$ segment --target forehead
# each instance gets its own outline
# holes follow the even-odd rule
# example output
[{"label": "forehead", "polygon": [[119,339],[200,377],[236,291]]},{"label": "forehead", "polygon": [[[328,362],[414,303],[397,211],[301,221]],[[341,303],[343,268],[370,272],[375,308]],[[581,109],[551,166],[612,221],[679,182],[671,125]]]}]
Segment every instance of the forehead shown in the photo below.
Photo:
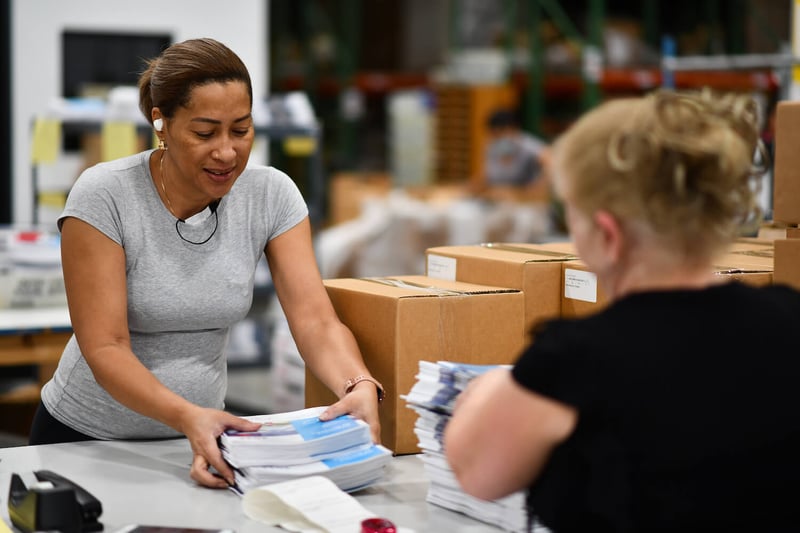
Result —
[{"label": "forehead", "polygon": [[251,104],[250,97],[246,84],[240,81],[229,81],[225,82],[214,82],[196,86],[191,91],[187,106],[177,111],[187,113],[190,117],[198,116],[222,118],[230,116],[240,117],[250,113]]}]

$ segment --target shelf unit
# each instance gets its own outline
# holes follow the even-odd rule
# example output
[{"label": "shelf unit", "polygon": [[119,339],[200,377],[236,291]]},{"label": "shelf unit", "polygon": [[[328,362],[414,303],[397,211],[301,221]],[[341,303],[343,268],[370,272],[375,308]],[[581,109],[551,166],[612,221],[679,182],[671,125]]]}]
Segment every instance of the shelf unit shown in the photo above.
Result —
[{"label": "shelf unit", "polygon": [[[312,227],[316,228],[320,226],[325,213],[325,195],[326,181],[324,176],[321,153],[322,128],[318,123],[311,126],[288,123],[278,123],[256,122],[255,127],[256,136],[264,136],[270,144],[274,142],[282,142],[284,151],[289,153],[295,150],[293,146],[302,146],[307,160],[307,183],[298,183],[308,205]],[[63,134],[100,134],[105,120],[94,118],[70,118],[59,119]],[[37,164],[33,163],[32,168],[33,208],[33,225],[40,224],[40,201],[44,193],[51,192],[63,194],[65,200],[68,190],[54,191],[44,191],[40,188]],[[152,138],[152,128],[146,123],[136,122],[136,131],[139,138],[146,144]]]},{"label": "shelf unit", "polygon": [[[680,46],[683,54],[744,54],[748,40],[762,34],[762,50],[770,41],[776,51],[785,38],[778,30],[783,27],[782,10],[773,3],[750,0],[679,2],[652,0],[613,2],[606,0],[506,0],[493,4],[493,41],[477,45],[503,48],[510,58],[522,50],[532,59],[512,74],[509,81],[517,86],[524,129],[549,139],[561,132],[577,115],[607,98],[642,93],[665,85],[662,70],[657,58],[623,69],[603,66],[604,32],[610,22],[636,22],[639,41],[657,54],[666,35],[692,40],[692,46]],[[366,38],[380,32],[400,50],[407,50],[403,29],[418,20],[403,10],[392,11],[393,17],[377,17],[365,0],[349,0],[334,8],[327,2],[310,0],[291,7],[282,3],[274,5],[271,50],[289,52],[274,56],[275,74],[270,81],[277,90],[304,90],[333,110],[328,114],[335,141],[331,147],[338,170],[354,170],[345,165],[352,162],[356,139],[353,131],[369,125],[380,129],[377,119],[348,119],[338,112],[337,97],[350,89],[360,91],[367,100],[376,101],[394,91],[412,88],[432,88],[434,82],[425,71],[392,71],[396,64],[420,65],[420,58],[403,63],[401,51],[388,55],[383,65],[374,61],[376,54],[365,52]],[[476,43],[468,40],[468,28],[474,28],[477,9],[487,9],[480,3],[456,0],[437,10],[421,3],[418,8],[444,37],[429,47],[431,56],[442,60]],[[707,71],[674,73],[677,88],[711,87],[722,91],[764,91],[775,97],[781,89],[781,75],[765,67],[736,72]],[[546,38],[553,42],[553,33],[579,51],[572,72],[554,72],[545,65]],[[330,40],[329,45],[335,52],[335,57],[317,53],[316,39],[322,35]],[[590,65],[586,58],[600,59]]]},{"label": "shelf unit", "polygon": [[32,369],[33,378],[10,383],[12,387],[0,393],[0,430],[19,435],[27,435],[35,410],[40,398],[41,387],[52,377],[64,347],[72,334],[71,326],[67,309],[44,309],[10,309],[0,310],[0,371],[8,375],[14,369]]},{"label": "shelf unit", "polygon": [[447,84],[433,86],[437,109],[436,132],[437,156],[436,173],[437,183],[457,183],[480,178],[480,171],[483,167],[483,156],[487,139],[487,122],[491,112],[500,107],[515,107],[517,103],[517,92],[512,85],[476,85]]}]

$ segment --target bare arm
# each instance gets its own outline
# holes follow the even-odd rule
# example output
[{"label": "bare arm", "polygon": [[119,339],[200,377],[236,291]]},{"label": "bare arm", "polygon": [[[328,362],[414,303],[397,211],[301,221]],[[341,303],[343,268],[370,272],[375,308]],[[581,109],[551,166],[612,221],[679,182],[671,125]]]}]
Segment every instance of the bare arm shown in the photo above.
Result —
[{"label": "bare arm", "polygon": [[352,333],[338,318],[322,281],[313,251],[309,221],[307,217],[298,225],[272,240],[266,248],[266,254],[276,291],[299,351],[308,367],[324,384],[340,398],[322,418],[332,418],[341,414],[349,413],[368,422],[371,428],[373,439],[379,443],[380,435],[376,386],[366,381],[359,383],[350,394],[344,395],[345,380],[361,375],[370,375],[363,360],[356,341]]},{"label": "bare arm", "polygon": [[515,382],[508,369],[496,369],[474,379],[457,400],[454,414],[444,430],[444,446],[446,457],[462,488],[471,495],[488,501],[503,497],[526,487],[537,478],[554,448],[571,434],[577,421],[577,410],[525,389]]},{"label": "bare arm", "polygon": [[77,218],[67,218],[62,224],[62,264],[72,326],[84,357],[99,385],[120,403],[139,413],[164,423],[187,436],[191,442],[195,455],[191,476],[201,484],[213,486],[226,486],[225,482],[214,477],[208,471],[208,464],[212,465],[224,476],[232,480],[232,473],[221,457],[215,438],[228,427],[254,429],[250,423],[221,411],[202,408],[189,402],[166,387],[143,365],[132,351],[127,319],[127,298],[125,260],[123,249],[95,228]]}]

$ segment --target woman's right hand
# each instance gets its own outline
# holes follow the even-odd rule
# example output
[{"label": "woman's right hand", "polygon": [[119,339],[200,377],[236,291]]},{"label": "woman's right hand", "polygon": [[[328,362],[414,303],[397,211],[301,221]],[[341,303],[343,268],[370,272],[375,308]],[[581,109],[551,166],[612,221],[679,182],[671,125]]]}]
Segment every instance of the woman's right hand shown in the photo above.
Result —
[{"label": "woman's right hand", "polygon": [[[235,483],[234,472],[224,459],[218,444],[218,438],[225,430],[232,429],[242,431],[256,431],[261,427],[260,423],[249,421],[221,410],[196,407],[183,416],[184,421],[180,428],[190,442],[193,454],[190,477],[200,485],[212,488],[227,488]],[[217,472],[211,472],[211,467]]]}]

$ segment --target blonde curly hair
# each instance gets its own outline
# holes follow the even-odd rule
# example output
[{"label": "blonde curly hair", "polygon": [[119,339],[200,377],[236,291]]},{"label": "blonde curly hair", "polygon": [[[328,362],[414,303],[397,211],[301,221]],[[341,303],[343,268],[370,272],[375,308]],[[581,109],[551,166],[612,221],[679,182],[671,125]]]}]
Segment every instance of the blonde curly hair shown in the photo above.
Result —
[{"label": "blonde curly hair", "polygon": [[[577,209],[590,214],[600,209],[608,211],[621,221],[636,225],[646,225],[651,233],[687,255],[717,253],[742,232],[744,226],[760,221],[761,213],[757,200],[761,181],[754,179],[765,172],[768,157],[759,136],[759,114],[757,104],[751,97],[738,94],[715,94],[710,91],[678,92],[660,90],[643,97],[612,100],[600,105],[579,119],[555,144],[555,186]],[[758,149],[761,153],[762,168],[754,166],[754,158]]]}]

